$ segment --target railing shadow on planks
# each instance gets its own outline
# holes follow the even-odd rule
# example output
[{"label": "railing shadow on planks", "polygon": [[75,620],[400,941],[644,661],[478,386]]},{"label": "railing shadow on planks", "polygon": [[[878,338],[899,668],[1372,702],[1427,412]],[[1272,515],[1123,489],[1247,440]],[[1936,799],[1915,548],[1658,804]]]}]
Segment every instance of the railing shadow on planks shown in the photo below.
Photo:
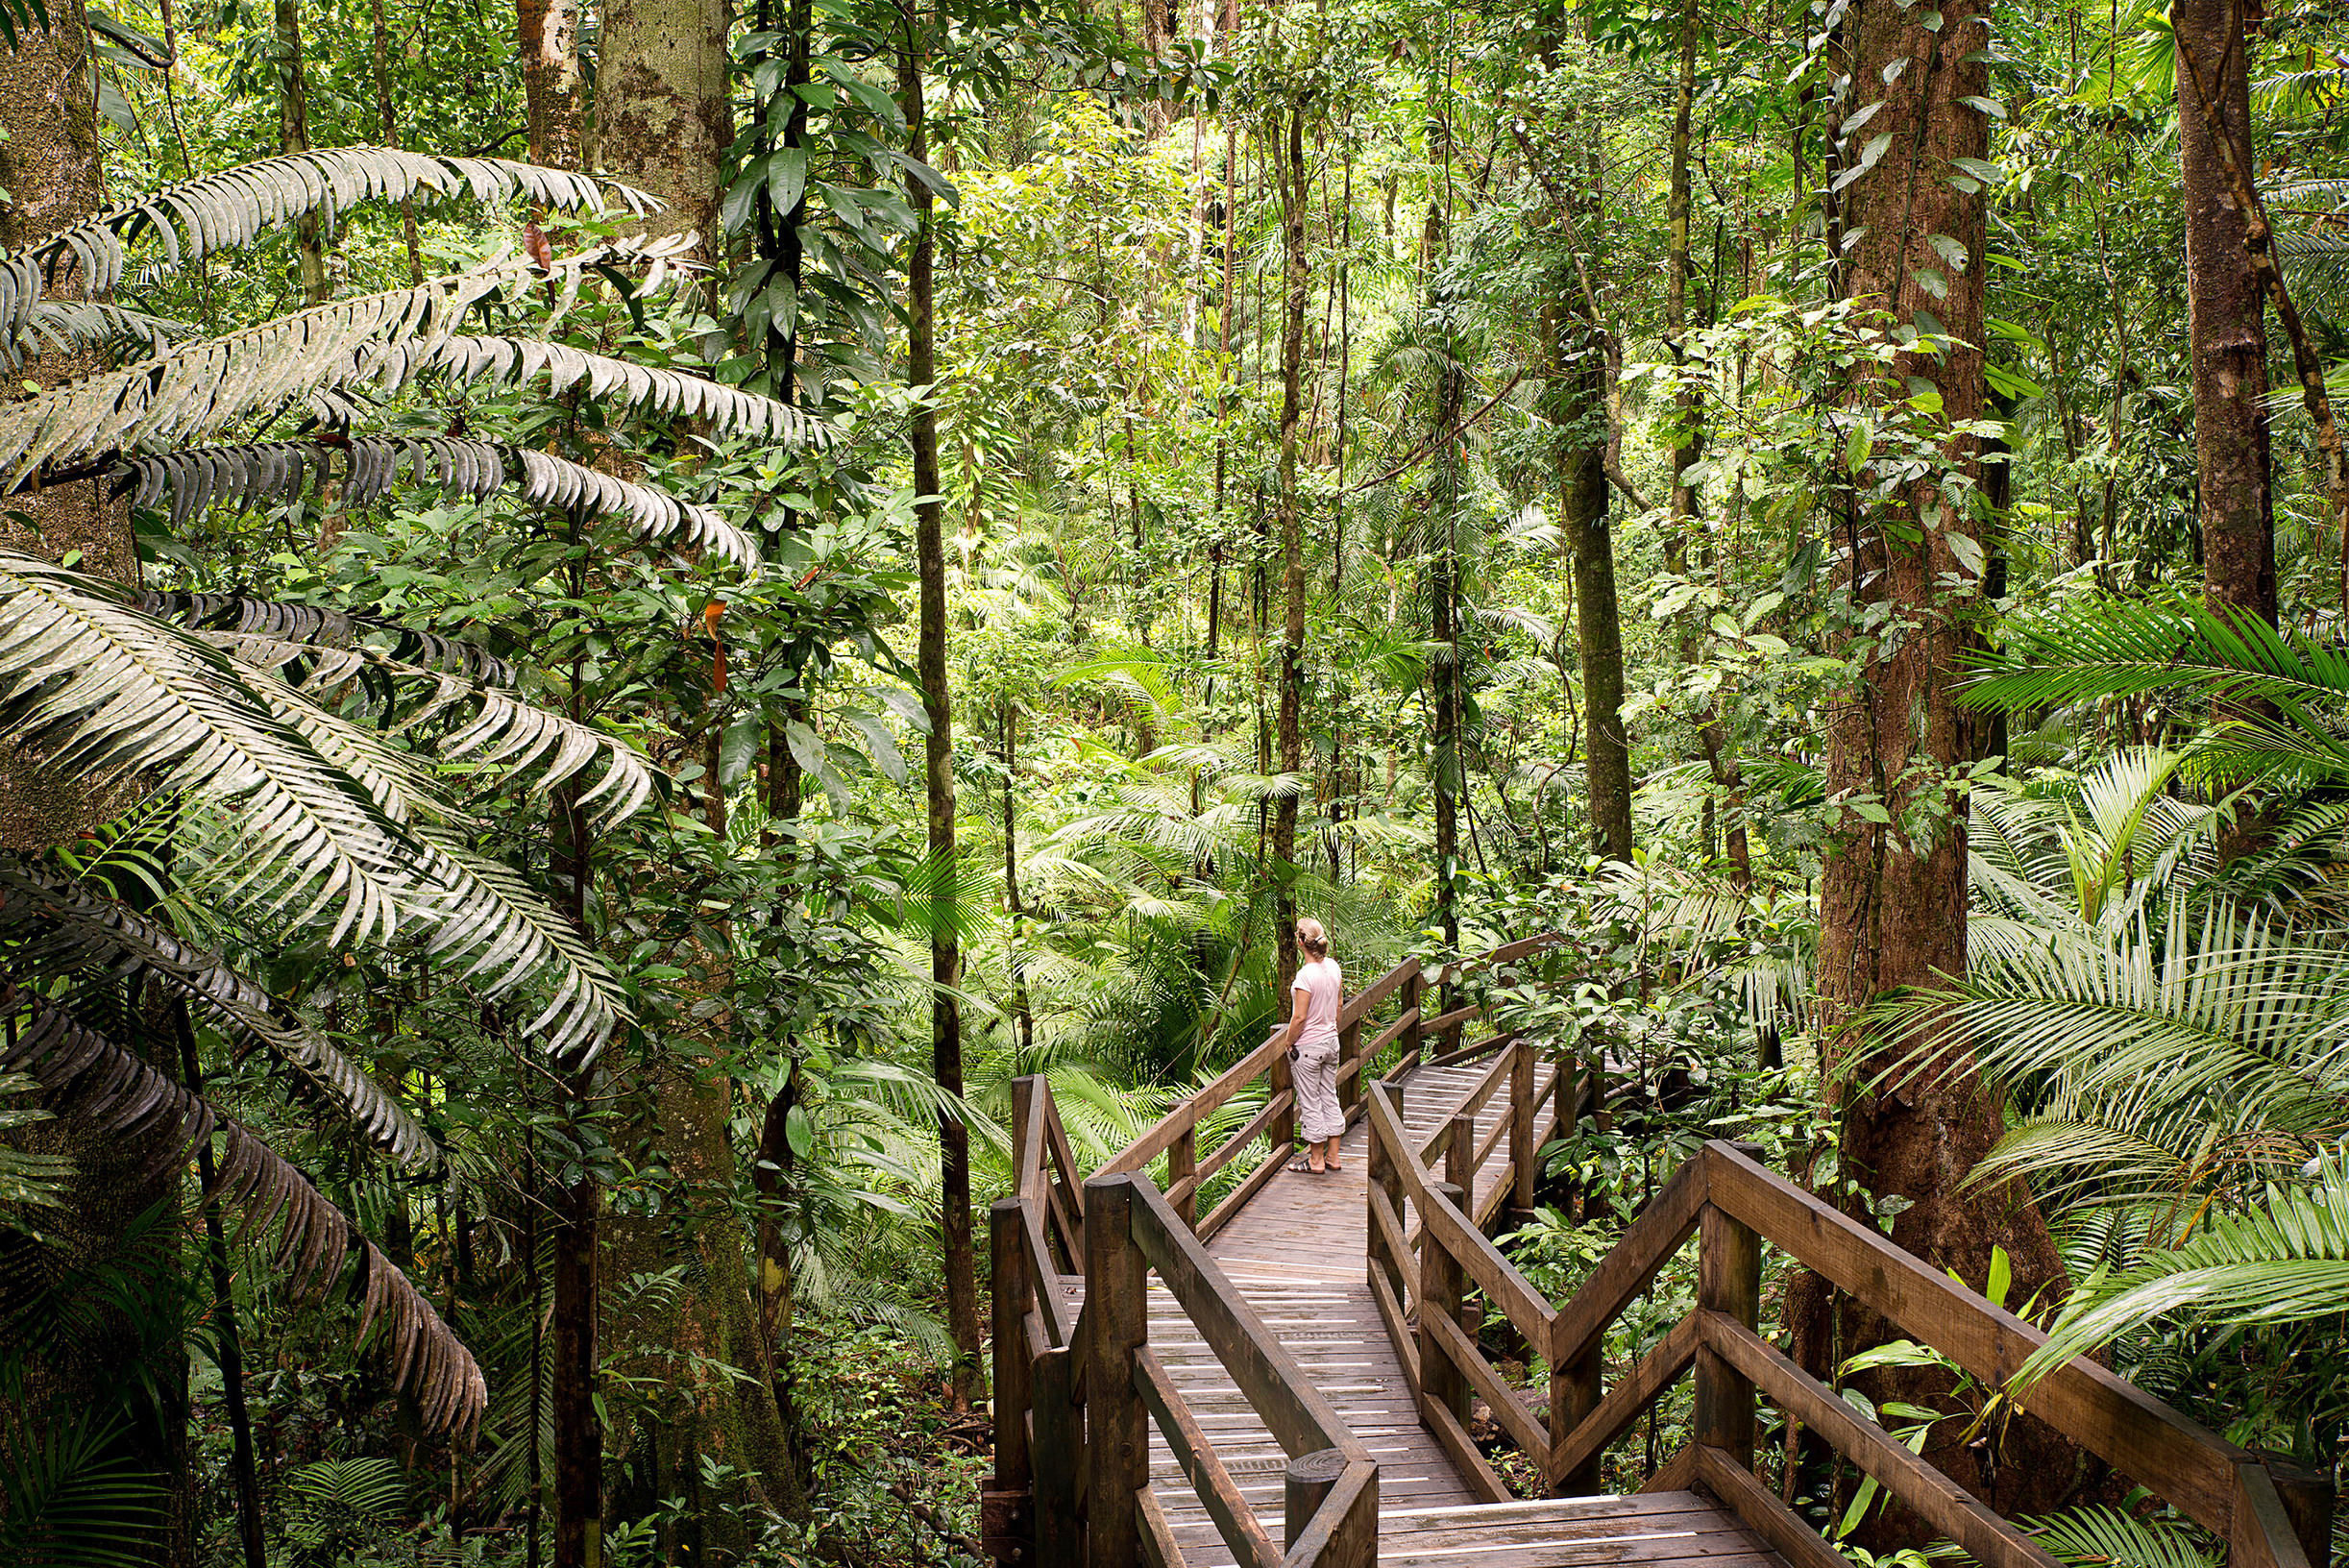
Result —
[{"label": "railing shadow on planks", "polygon": [[[1407,962],[1363,990],[1341,1013],[1341,1096],[1369,1124],[1368,1267],[1373,1293],[1427,1426],[1487,1502],[1512,1496],[1465,1430],[1472,1390],[1557,1497],[1597,1493],[1602,1455],[1684,1376],[1695,1380],[1693,1439],[1644,1489],[1709,1491],[1794,1568],[1849,1568],[1846,1559],[1754,1475],[1756,1400],[1767,1398],[1987,1568],[2061,1568],[2049,1554],[1793,1362],[1757,1332],[1764,1241],[1988,1384],[2004,1384],[2045,1338],[2042,1333],[1720,1140],[1682,1164],[1570,1302],[1555,1306],[1529,1286],[1485,1233],[1499,1210],[1531,1203],[1537,1115],[1531,1045],[1505,1035],[1462,1047],[1459,1031],[1483,1010],[1462,1005],[1423,1020],[1424,986],[1527,956],[1556,938],[1511,943],[1444,975]],[[1266,1042],[1186,1100],[1089,1180],[1083,1178],[1043,1078],[1019,1079],[1013,1105],[1017,1188],[992,1209],[995,1466],[982,1526],[994,1556],[1048,1568],[1178,1568],[1183,1559],[1150,1485],[1146,1421],[1153,1420],[1242,1568],[1366,1568],[1377,1561],[1378,1468],[1309,1380],[1209,1256],[1204,1245],[1289,1158],[1294,1115],[1285,1055]],[[2323,1568],[2334,1503],[2329,1481],[2269,1462],[2222,1439],[2096,1363],[2078,1360],[2046,1377],[2030,1395],[2031,1413],[2228,1542],[2231,1568]],[[1147,1275],[1154,1270],[1287,1455],[1282,1542],[1275,1545],[1147,1344]],[[1699,1239],[1699,1306],[1610,1387],[1602,1385],[1603,1335],[1693,1235]],[[1487,1360],[1463,1308],[1470,1285],[1551,1367],[1546,1418],[1534,1414]],[[1494,1063],[1432,1137],[1415,1141],[1404,1118],[1404,1076],[1420,1064],[1457,1066],[1490,1055]],[[1565,1063],[1554,1087],[1562,1122],[1605,1111],[1603,1062]],[[1204,1158],[1196,1147],[1203,1122],[1261,1081],[1264,1108]],[[1201,1188],[1262,1138],[1270,1150],[1203,1219],[1195,1212]],[[1508,1164],[1470,1213],[1479,1169],[1505,1150]],[[1504,1115],[1480,1140],[1475,1116],[1506,1088]],[[1366,1018],[1390,996],[1400,1004],[1395,1018],[1365,1040]],[[1391,1045],[1386,1077],[1363,1081]],[[1164,1193],[1146,1171],[1166,1157]],[[1431,1036],[1451,1047],[1428,1058]]]}]

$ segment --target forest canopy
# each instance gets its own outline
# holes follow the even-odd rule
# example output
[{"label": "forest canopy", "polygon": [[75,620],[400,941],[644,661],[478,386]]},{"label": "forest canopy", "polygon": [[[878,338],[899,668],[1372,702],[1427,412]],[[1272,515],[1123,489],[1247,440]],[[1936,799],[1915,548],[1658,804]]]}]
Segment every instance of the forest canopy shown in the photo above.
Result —
[{"label": "forest canopy", "polygon": [[[1326,926],[1347,993],[1411,969],[1347,1102],[1476,1008],[1510,1045],[1606,1086],[1544,1139],[1498,1243],[1535,1290],[1566,1300],[1684,1161],[1723,1138],[2052,1338],[1996,1389],[1769,1254],[1759,1332],[2064,1561],[2214,1568],[2231,1545],[2009,1412],[2082,1354],[2228,1439],[2336,1483],[2349,1427],[2349,463],[2335,401],[2349,389],[2349,24],[2324,6],[1886,0],[1214,3],[1126,0],[0,0],[0,1562],[34,1564],[973,1564],[999,1550],[989,1208],[1014,1190],[1040,1078],[1081,1178],[1288,1024],[1303,918]],[[1930,1535],[1775,1413],[1760,1479],[1859,1568],[1921,1562]],[[1294,1112],[1265,1084],[1215,1098],[1219,1166],[1149,1162],[1191,1220],[1290,1158]],[[1592,1462],[1592,1487],[1637,1492],[1698,1421],[1682,1389]],[[1609,1379],[1632,1369],[1699,1296],[1680,1255],[1601,1346]],[[1554,1372],[1493,1311],[1480,1343],[1532,1401]],[[1476,1440],[1527,1497],[1553,1484],[1486,1407]],[[1461,964],[1538,935],[1519,966]]]}]

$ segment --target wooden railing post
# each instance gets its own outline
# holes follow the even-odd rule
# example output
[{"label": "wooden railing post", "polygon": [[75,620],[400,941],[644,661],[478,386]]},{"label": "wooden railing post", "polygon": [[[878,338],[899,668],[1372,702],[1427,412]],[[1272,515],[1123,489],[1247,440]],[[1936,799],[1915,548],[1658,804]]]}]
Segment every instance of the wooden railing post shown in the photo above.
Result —
[{"label": "wooden railing post", "polygon": [[1348,1075],[1345,1068],[1359,1058],[1361,1052],[1362,1021],[1358,1019],[1340,1030],[1337,1089],[1341,1111],[1350,1120],[1360,1096],[1362,1074]]},{"label": "wooden railing post", "polygon": [[1034,1514],[1038,1568],[1085,1568],[1085,1541],[1078,1512],[1080,1466],[1085,1462],[1081,1411],[1074,1400],[1074,1377],[1069,1347],[1057,1347],[1044,1350],[1033,1362],[1031,1387],[1035,1415],[1033,1460],[1036,1488]]},{"label": "wooden railing post", "polygon": [[2305,1466],[2281,1454],[2262,1451],[2259,1455],[2275,1485],[2278,1496],[2312,1568],[2323,1568],[2330,1561],[2337,1496],[2330,1472]]},{"label": "wooden railing post", "polygon": [[[1394,1215],[1400,1222],[1405,1216],[1405,1187],[1400,1161],[1411,1157],[1407,1142],[1401,1151],[1388,1145],[1374,1117],[1370,1126],[1368,1180],[1373,1189],[1382,1192]],[[1408,1257],[1392,1254],[1379,1226],[1369,1225],[1374,1260],[1382,1260],[1387,1282],[1398,1307],[1408,1312],[1409,1295]],[[1395,1125],[1404,1127],[1405,1088],[1400,1082],[1387,1082],[1381,1086],[1395,1110]]]},{"label": "wooden railing post", "polygon": [[[1295,1146],[1297,1120],[1293,1094],[1290,1103],[1272,1119],[1267,1128],[1267,1141],[1272,1152],[1283,1157]],[[1285,1051],[1275,1053],[1267,1073],[1268,1098],[1278,1098],[1283,1092],[1293,1090],[1292,1064]]]},{"label": "wooden railing post", "polygon": [[1477,1141],[1474,1118],[1466,1115],[1456,1115],[1451,1118],[1444,1164],[1444,1179],[1468,1196],[1457,1200],[1465,1213],[1473,1216],[1472,1208],[1474,1172],[1473,1162]]},{"label": "wooden railing post", "polygon": [[1401,1036],[1401,1052],[1394,1073],[1396,1077],[1420,1065],[1422,1056],[1422,1033],[1420,1019],[1423,1015],[1425,983],[1421,971],[1415,968],[1403,984],[1401,1007],[1411,1019]]},{"label": "wooden railing post", "polygon": [[1086,1369],[1087,1408],[1084,1451],[1089,1468],[1086,1536],[1087,1568],[1141,1568],[1138,1491],[1149,1483],[1148,1411],[1135,1382],[1136,1353],[1147,1344],[1147,1263],[1133,1238],[1133,1177],[1123,1175],[1090,1180],[1085,1186],[1086,1315],[1091,1339]]},{"label": "wooden railing post", "polygon": [[[1554,1365],[1550,1382],[1550,1410],[1549,1433],[1553,1445],[1561,1443],[1602,1404],[1602,1347],[1596,1343],[1569,1364]],[[1550,1479],[1549,1490],[1555,1496],[1589,1496],[1602,1491],[1602,1455],[1594,1454],[1579,1466]]]},{"label": "wooden railing post", "polygon": [[1520,1040],[1510,1047],[1513,1053],[1510,1092],[1511,1128],[1509,1141],[1514,1188],[1511,1201],[1517,1210],[1530,1212],[1535,1194],[1536,1118],[1534,1048],[1529,1041]]},{"label": "wooden railing post", "polygon": [[[1750,1329],[1758,1323],[1760,1272],[1759,1238],[1754,1231],[1709,1202],[1701,1211],[1699,1223],[1699,1302],[1701,1309],[1722,1314]],[[1740,1467],[1750,1469],[1753,1460],[1755,1406],[1753,1384],[1707,1345],[1698,1349],[1694,1365],[1693,1440],[1722,1450]]]},{"label": "wooden railing post", "polygon": [[1289,1458],[1285,1470],[1283,1550],[1293,1551],[1317,1511],[1343,1474],[1347,1461],[1341,1450],[1326,1449]]},{"label": "wooden railing post", "polygon": [[1172,1205],[1187,1226],[1195,1232],[1197,1227],[1197,1197],[1195,1179],[1197,1172],[1197,1126],[1194,1122],[1180,1133],[1168,1152],[1168,1191],[1172,1191],[1187,1180],[1193,1181],[1193,1186],[1172,1200]]},{"label": "wooden railing post", "polygon": [[[1015,1166],[1013,1177],[1015,1184],[1023,1183],[1027,1172],[1018,1167],[1027,1147],[1032,1120],[1032,1079],[1026,1075],[1013,1080],[1011,1145]],[[1043,1175],[1049,1181],[1049,1157],[1047,1153]],[[1016,1195],[1024,1197],[1032,1195],[1024,1190],[1017,1190]]]},{"label": "wooden railing post", "polygon": [[1030,1490],[1033,1482],[1028,1426],[1031,1398],[1026,1321],[1035,1290],[1023,1256],[1021,1202],[1010,1196],[996,1200],[990,1210],[990,1242],[993,1292],[992,1324],[994,1473],[982,1500],[982,1540],[990,1555],[1002,1562],[1032,1554],[1034,1543]]},{"label": "wooden railing post", "polygon": [[[1417,1337],[1423,1402],[1430,1407],[1441,1406],[1464,1424],[1468,1413],[1468,1384],[1431,1323],[1437,1316],[1456,1326],[1460,1325],[1463,1291],[1463,1270],[1423,1215],[1420,1237],[1420,1291]],[[1463,1207],[1463,1188],[1456,1183],[1430,1183],[1430,1192]]]}]

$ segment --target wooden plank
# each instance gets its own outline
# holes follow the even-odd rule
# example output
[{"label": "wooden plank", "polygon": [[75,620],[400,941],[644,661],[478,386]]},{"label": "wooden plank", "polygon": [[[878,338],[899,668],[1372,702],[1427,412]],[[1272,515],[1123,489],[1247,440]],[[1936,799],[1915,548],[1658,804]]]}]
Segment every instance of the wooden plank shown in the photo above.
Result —
[{"label": "wooden plank", "polygon": [[1505,1033],[1491,1036],[1481,1041],[1431,1059],[1428,1065],[1431,1067],[1444,1067],[1463,1066],[1515,1042],[1519,1037],[1514,1034]]},{"label": "wooden plank", "polygon": [[1382,1531],[1382,1560],[1438,1552],[1477,1568],[1495,1562],[1538,1562],[1542,1568],[1580,1568],[1584,1564],[1652,1563],[1762,1556],[1766,1548],[1746,1526],[1716,1510],[1707,1510],[1720,1528],[1697,1529],[1672,1523],[1677,1516],[1666,1516],[1652,1528],[1645,1521],[1615,1521],[1616,1533],[1596,1536],[1572,1529],[1573,1521],[1520,1520],[1489,1528],[1420,1532],[1400,1536]]},{"label": "wooden plank", "polygon": [[[1410,1254],[1402,1218],[1395,1211],[1387,1195],[1379,1186],[1369,1187],[1367,1209],[1373,1237],[1386,1248],[1385,1255],[1399,1271]],[[1371,1271],[1374,1280],[1381,1277],[1381,1270],[1375,1265]]]},{"label": "wooden plank", "polygon": [[1696,1482],[1697,1457],[1693,1447],[1683,1446],[1641,1485],[1640,1493],[1679,1492],[1689,1490]]},{"label": "wooden plank", "polygon": [[1022,1248],[1031,1279],[1036,1282],[1035,1295],[1049,1342],[1056,1347],[1066,1346],[1073,1331],[1073,1321],[1065,1299],[1058,1285],[1063,1276],[1058,1273],[1045,1237],[1040,1203],[1022,1200],[1020,1222]]},{"label": "wooden plank", "polygon": [[[1758,1322],[1760,1277],[1759,1238],[1754,1231],[1709,1203],[1700,1217],[1699,1301],[1702,1308],[1753,1330]],[[1698,1446],[1720,1448],[1736,1463],[1750,1469],[1754,1447],[1755,1406],[1752,1383],[1725,1364],[1723,1358],[1707,1344],[1698,1349],[1691,1438]]]},{"label": "wooden plank", "polygon": [[1013,1095],[1015,1195],[1038,1201],[1043,1199],[1043,1100],[1048,1091],[1047,1080],[1040,1075],[1026,1075],[1015,1080]]},{"label": "wooden plank", "polygon": [[1227,1372],[1276,1438],[1292,1455],[1327,1448],[1342,1449],[1351,1458],[1366,1458],[1366,1453],[1284,1344],[1263,1323],[1239,1290],[1189,1233],[1146,1178],[1128,1177],[1134,1196],[1134,1240]]},{"label": "wooden plank", "polygon": [[[2229,1568],[2309,1568],[2312,1556],[2304,1544],[2285,1502],[2265,1466],[2252,1458],[2237,1466],[2234,1523],[2229,1539]],[[2315,1558],[2316,1568],[2324,1568],[2324,1559]]]},{"label": "wooden plank", "polygon": [[1750,1470],[1719,1450],[1698,1444],[1689,1451],[1695,1454],[1697,1478],[1736,1515],[1741,1522],[1784,1557],[1791,1568],[1849,1568],[1846,1558],[1753,1476]]},{"label": "wooden plank", "polygon": [[1530,1345],[1549,1343],[1553,1334],[1553,1312],[1547,1298],[1537,1293],[1501,1251],[1449,1201],[1431,1191],[1421,1204],[1423,1250],[1431,1237],[1441,1243],[1495,1306],[1499,1307]]},{"label": "wooden plank", "polygon": [[1485,1400],[1496,1421],[1528,1455],[1539,1458],[1550,1448],[1548,1435],[1540,1424],[1535,1421],[1517,1395],[1503,1382],[1460,1325],[1439,1314],[1423,1314],[1423,1326],[1433,1328],[1433,1341],[1456,1369]]},{"label": "wooden plank", "polygon": [[1706,1345],[1756,1384],[1775,1402],[1920,1516],[1928,1528],[1956,1541],[1983,1568],[2057,1568],[2056,1559],[1951,1480],[1909,1451],[1885,1429],[1864,1417],[1832,1389],[1815,1380],[1742,1322],[1721,1313],[1700,1310]]},{"label": "wooden plank", "polygon": [[1085,1452],[1090,1510],[1086,1531],[1088,1568],[1138,1568],[1140,1521],[1134,1494],[1148,1489],[1150,1463],[1146,1409],[1135,1386],[1134,1357],[1146,1345],[1148,1291],[1144,1251],[1136,1243],[1139,1211],[1134,1194],[1145,1185],[1131,1178],[1106,1178],[1087,1183],[1086,1317],[1091,1329],[1086,1361]]},{"label": "wooden plank", "polygon": [[[1197,1228],[1198,1238],[1203,1241],[1211,1239],[1236,1216],[1267,1182],[1285,1166],[1292,1155],[1291,1147],[1276,1144],[1255,1170],[1236,1187]],[[1268,1110],[1284,1110],[1292,1096],[1285,1090],[1275,1096]]]},{"label": "wooden plank", "polygon": [[1680,1168],[1627,1229],[1569,1302],[1557,1311],[1547,1341],[1552,1365],[1574,1365],[1598,1344],[1609,1324],[1637,1297],[1693,1232],[1706,1198],[1708,1161],[1692,1159]]},{"label": "wooden plank", "polygon": [[1295,1534],[1283,1560],[1286,1568],[1371,1568],[1378,1562],[1379,1497],[1379,1466],[1366,1457],[1352,1458],[1312,1515]]},{"label": "wooden plank", "polygon": [[1187,1098],[1101,1167],[1095,1175],[1118,1174],[1140,1170],[1170,1147],[1184,1127],[1193,1127],[1262,1073],[1282,1050],[1277,1036],[1253,1050]]},{"label": "wooden plank", "polygon": [[1484,1011],[1482,1003],[1466,1005],[1439,1015],[1423,1022],[1421,1026],[1422,1034],[1440,1034],[1479,1018]]},{"label": "wooden plank", "polygon": [[1162,1506],[1153,1490],[1145,1486],[1137,1498],[1140,1540],[1143,1556],[1152,1568],[1186,1568],[1186,1559]]},{"label": "wooden plank", "polygon": [[1509,963],[1537,951],[1558,943],[1565,940],[1564,933],[1547,932],[1514,941],[1492,949],[1478,962],[1487,966],[1498,966]]},{"label": "wooden plank", "polygon": [[1646,1353],[1627,1374],[1617,1381],[1594,1409],[1571,1430],[1556,1436],[1544,1466],[1545,1484],[1554,1488],[1565,1478],[1593,1467],[1605,1451],[1690,1368],[1702,1337],[1701,1327],[1694,1317],[1685,1318]]},{"label": "wooden plank", "polygon": [[1036,1481],[1037,1560],[1040,1568],[1083,1568],[1084,1541],[1079,1513],[1079,1481],[1085,1466],[1081,1413],[1073,1402],[1071,1350],[1056,1348],[1036,1359],[1031,1384],[1034,1406],[1032,1435]]},{"label": "wooden plank", "polygon": [[1423,1420],[1474,1493],[1488,1503],[1509,1502],[1513,1496],[1480,1453],[1452,1410],[1432,1400],[1422,1400]]},{"label": "wooden plank", "polygon": [[1421,973],[1420,959],[1407,958],[1366,987],[1342,1007],[1338,1022],[1342,1027],[1358,1021],[1395,990]]},{"label": "wooden plank", "polygon": [[[1715,1140],[1701,1156],[1709,1197],[1773,1243],[1990,1384],[2006,1384],[2045,1335],[1726,1145]],[[2026,1408],[2035,1415],[2222,1536],[2232,1538],[2236,1467],[2252,1457],[2092,1361],[2077,1360],[2050,1374],[2031,1389]]]},{"label": "wooden plank", "polygon": [[1396,1298],[1392,1287],[1384,1278],[1374,1273],[1371,1283],[1373,1300],[1400,1362],[1415,1411],[1422,1395],[1422,1383],[1419,1371],[1416,1340],[1402,1305]]},{"label": "wooden plank", "polygon": [[1166,1370],[1151,1350],[1143,1349],[1135,1359],[1135,1384],[1165,1439],[1177,1465],[1239,1562],[1262,1568],[1276,1568],[1282,1557]]}]

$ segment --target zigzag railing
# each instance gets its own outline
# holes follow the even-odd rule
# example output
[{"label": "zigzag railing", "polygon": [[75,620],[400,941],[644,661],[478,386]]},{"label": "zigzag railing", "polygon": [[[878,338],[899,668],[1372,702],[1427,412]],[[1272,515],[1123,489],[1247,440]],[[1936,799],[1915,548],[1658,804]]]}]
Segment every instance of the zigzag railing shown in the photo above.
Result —
[{"label": "zigzag railing", "polygon": [[[1766,1240],[1990,1386],[2006,1383],[2046,1335],[1723,1141],[1708,1142],[1656,1195],[1569,1303],[1555,1307],[1528,1284],[1462,1209],[1462,1184],[1437,1170],[1405,1131],[1395,1085],[1380,1082],[1367,1090],[1375,1174],[1369,1193],[1373,1292],[1417,1393],[1424,1420],[1489,1501],[1510,1495],[1464,1433],[1469,1392],[1481,1393],[1502,1429],[1539,1464],[1546,1489],[1558,1496],[1596,1493],[1603,1453],[1685,1375],[1695,1378],[1693,1441],[1648,1482],[1650,1491],[1703,1485],[1796,1568],[1849,1568],[1846,1559],[1753,1475],[1756,1398],[1767,1397],[1985,1568],[2059,1568],[2053,1556],[1779,1352],[1758,1334],[1761,1245]],[[2231,1568],[2323,1568],[2333,1506],[2330,1485],[2239,1449],[2103,1367],[2082,1359],[2052,1372],[2032,1391],[2030,1412],[2229,1542]],[[1603,1335],[1693,1234],[1699,1237],[1699,1305],[1611,1388],[1602,1388]],[[1485,1358],[1461,1308],[1469,1281],[1552,1367],[1546,1420],[1530,1411]]]}]

